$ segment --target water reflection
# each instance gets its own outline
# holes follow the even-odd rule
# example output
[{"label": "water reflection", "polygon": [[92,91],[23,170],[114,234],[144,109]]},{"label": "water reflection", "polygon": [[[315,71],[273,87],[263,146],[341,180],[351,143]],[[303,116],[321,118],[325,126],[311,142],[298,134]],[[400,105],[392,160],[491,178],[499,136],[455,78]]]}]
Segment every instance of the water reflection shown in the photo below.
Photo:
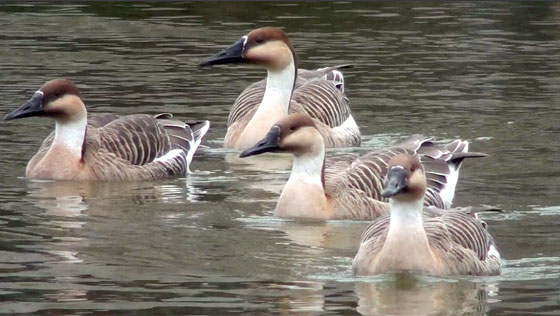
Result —
[{"label": "water reflection", "polygon": [[[78,182],[64,181],[46,181],[34,180],[27,182],[27,191],[33,205],[46,210],[49,215],[67,217],[77,217],[81,215],[83,211],[88,210],[83,191],[85,185]],[[79,228],[84,222],[76,222],[77,226],[66,226],[66,228]],[[92,196],[90,191],[89,196]]]},{"label": "water reflection", "polygon": [[306,246],[311,251],[317,252],[317,249],[331,250],[336,249],[352,256],[358,251],[361,235],[364,229],[369,223],[362,221],[331,221],[327,222],[321,221],[298,221],[282,219],[274,219],[269,216],[253,216],[240,219],[250,229],[275,230],[283,232],[285,237],[288,241],[297,245]]},{"label": "water reflection", "polygon": [[359,298],[358,311],[364,315],[485,315],[488,310],[487,304],[488,296],[497,296],[497,284],[488,284],[459,280],[423,282],[410,275],[393,275],[395,279],[391,282],[356,282],[356,291]]},{"label": "water reflection", "polygon": [[181,179],[171,182],[125,182],[119,183],[97,182],[51,181],[31,180],[26,182],[28,195],[34,206],[47,210],[48,215],[68,217],[77,217],[88,209],[88,201],[93,201],[117,199],[124,199],[129,200],[134,204],[142,204],[149,201],[157,201],[166,204],[177,204],[186,201],[195,202],[205,191],[196,187],[197,179],[194,175],[186,179]]},{"label": "water reflection", "polygon": [[[553,2],[418,2],[400,3],[322,2],[140,3],[95,3],[51,5],[19,3],[0,5],[0,65],[1,113],[6,113],[24,101],[28,92],[54,76],[68,76],[82,87],[90,111],[126,114],[172,112],[180,119],[209,119],[213,125],[206,138],[208,147],[198,153],[192,166],[195,173],[186,179],[136,184],[37,183],[20,179],[28,159],[54,126],[39,119],[0,125],[0,273],[0,313],[73,314],[159,314],[163,315],[248,313],[263,314],[326,313],[355,314],[357,304],[363,313],[400,313],[408,312],[407,299],[421,312],[461,313],[485,311],[491,315],[558,315],[560,264],[558,217],[560,175],[558,114],[560,58],[558,23],[560,4]],[[418,133],[441,139],[472,139],[472,149],[490,154],[488,159],[464,164],[455,205],[495,204],[508,211],[484,216],[506,262],[501,278],[458,281],[424,281],[406,289],[385,280],[356,284],[349,268],[365,222],[301,223],[274,219],[273,208],[290,172],[290,158],[237,161],[237,154],[221,149],[230,105],[245,87],[264,76],[262,71],[241,66],[209,73],[196,67],[199,61],[251,29],[267,25],[287,28],[304,68],[350,63],[356,66],[345,73],[352,110],[364,136],[364,150],[391,144],[402,136]],[[494,297],[485,287],[488,282],[499,282],[500,291]]]},{"label": "water reflection", "polygon": [[320,282],[305,281],[303,282],[288,282],[275,285],[271,285],[271,289],[287,291],[287,295],[280,296],[276,304],[279,311],[280,311],[280,315],[292,315],[295,313],[299,315],[315,315],[318,313],[326,311],[324,307],[325,300],[323,292],[325,286]]},{"label": "water reflection", "polygon": [[[126,217],[121,216],[127,213],[126,209],[114,208],[121,203],[140,206],[153,203],[173,205],[182,204],[186,201],[196,202],[198,197],[204,191],[191,184],[197,182],[196,176],[189,180],[179,179],[172,182],[131,182],[115,183],[93,182],[53,181],[26,181],[28,195],[26,199],[30,201],[32,205],[47,212],[37,215],[42,219],[39,225],[50,235],[54,242],[41,250],[57,259],[51,261],[58,263],[79,264],[84,262],[82,250],[87,246],[97,242],[97,234],[104,230],[106,237],[116,236],[119,231],[119,226],[126,222]],[[91,221],[90,216],[110,218],[120,213],[121,220],[115,220],[111,225],[103,226]],[[178,216],[183,216],[175,212],[170,212],[162,214],[153,214],[159,222],[170,223],[176,221]],[[110,242],[116,248],[123,246],[118,242],[121,238]],[[128,213],[130,218],[136,217],[135,213]],[[152,252],[147,252],[145,256],[153,256]]]},{"label": "water reflection", "polygon": [[225,154],[225,159],[227,163],[232,165],[232,167],[238,170],[249,170],[263,173],[264,174],[271,171],[278,171],[291,169],[293,159],[291,154],[281,154],[269,153],[265,155],[255,156],[244,158],[239,158],[239,152],[230,152]]}]

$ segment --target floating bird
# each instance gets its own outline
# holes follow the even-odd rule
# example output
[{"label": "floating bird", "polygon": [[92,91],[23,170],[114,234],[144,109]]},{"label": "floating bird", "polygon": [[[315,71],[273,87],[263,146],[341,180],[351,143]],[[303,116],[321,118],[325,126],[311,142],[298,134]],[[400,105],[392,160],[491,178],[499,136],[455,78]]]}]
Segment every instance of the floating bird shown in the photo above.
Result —
[{"label": "floating bird", "polygon": [[47,117],[55,120],[55,131],[46,137],[38,151],[29,162],[26,169],[26,177],[33,179],[76,180],[129,181],[152,180],[185,176],[188,171],[195,152],[209,127],[209,121],[187,123],[173,119],[171,114],[166,113],[153,116],[142,114],[123,116],[108,114],[97,115],[88,119],[86,108],[79,90],[69,79],[55,79],[45,83],[26,103],[6,116],[5,120],[10,120],[34,116]]},{"label": "floating bird", "polygon": [[246,149],[261,139],[275,122],[291,113],[305,113],[313,119],[327,147],[360,146],[360,131],[351,113],[348,99],[344,93],[344,78],[339,69],[349,67],[347,65],[323,68],[312,71],[297,68],[297,57],[290,40],[284,31],[279,28],[265,27],[254,30],[221,52],[203,62],[201,66],[235,63],[244,63],[253,64],[266,68],[268,73],[266,79],[252,84],[244,90],[234,103],[228,119],[228,128],[224,141],[224,148]]},{"label": "floating bird", "polygon": [[372,223],[363,233],[359,250],[353,261],[353,270],[356,275],[370,275],[396,271],[417,272],[434,275],[499,275],[501,270],[501,259],[493,239],[482,222],[470,214],[452,211],[437,213],[423,212],[427,182],[424,168],[418,159],[408,154],[401,154],[391,158],[383,196],[390,199],[390,214],[379,218]]},{"label": "floating bird", "polygon": [[354,154],[341,154],[325,157],[325,147],[322,136],[317,128],[316,121],[303,114],[292,114],[277,122],[263,139],[241,153],[239,157],[246,157],[269,152],[285,152],[293,154],[294,158],[291,175],[280,196],[275,211],[275,216],[291,218],[370,220],[387,213],[389,209],[388,200],[382,197],[383,181],[387,173],[387,164],[392,157],[403,152],[421,156],[426,166],[429,185],[425,201],[427,206],[431,205],[440,208],[449,208],[452,202],[461,164],[464,158],[486,156],[485,154],[468,152],[468,142],[459,140],[438,146],[429,140],[420,136],[414,136],[394,146],[373,151],[361,156]]}]

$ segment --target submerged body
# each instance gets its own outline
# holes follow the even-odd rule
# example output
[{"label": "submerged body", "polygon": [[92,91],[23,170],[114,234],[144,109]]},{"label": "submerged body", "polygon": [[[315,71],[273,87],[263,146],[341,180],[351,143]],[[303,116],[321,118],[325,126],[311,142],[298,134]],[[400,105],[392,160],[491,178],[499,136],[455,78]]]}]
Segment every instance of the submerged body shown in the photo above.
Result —
[{"label": "submerged body", "polygon": [[353,261],[353,270],[355,275],[371,275],[398,271],[415,272],[436,275],[499,275],[501,270],[501,259],[493,240],[481,221],[471,214],[455,211],[436,213],[423,212],[424,196],[426,185],[426,180],[423,169],[418,160],[409,155],[400,155],[391,159],[384,196],[390,197],[390,214],[379,218],[372,223],[363,233],[359,250]]},{"label": "submerged body", "polygon": [[262,138],[274,123],[291,113],[305,113],[314,120],[324,140],[327,147],[360,146],[360,134],[359,129],[351,114],[347,98],[344,93],[344,79],[339,69],[347,66],[325,68],[312,71],[297,68],[297,59],[290,41],[284,32],[277,28],[261,28],[253,31],[222,52],[203,63],[203,66],[231,63],[248,63],[260,65],[267,69],[267,78],[251,85],[241,93],[232,107],[228,120],[228,128],[224,141],[224,148],[246,149]]},{"label": "submerged body", "polygon": [[55,131],[44,140],[39,150],[30,160],[26,169],[26,177],[33,179],[72,180],[129,181],[152,180],[184,176],[188,172],[190,163],[202,137],[207,132],[209,125],[208,121],[189,124],[173,119],[171,114],[163,114],[152,116],[140,114],[120,117],[112,114],[94,116],[88,120],[86,109],[79,92],[72,82],[64,79],[56,79],[45,83],[29,102],[8,115],[5,119],[14,119],[32,116],[44,116],[53,118],[56,122]]}]

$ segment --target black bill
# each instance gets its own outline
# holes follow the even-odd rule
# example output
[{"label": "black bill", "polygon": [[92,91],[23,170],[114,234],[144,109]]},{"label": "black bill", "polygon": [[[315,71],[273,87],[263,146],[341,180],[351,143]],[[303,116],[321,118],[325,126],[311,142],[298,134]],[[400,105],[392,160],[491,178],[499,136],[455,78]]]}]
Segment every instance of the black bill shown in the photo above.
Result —
[{"label": "black bill", "polygon": [[388,172],[385,188],[382,193],[383,197],[387,198],[391,197],[400,193],[407,188],[407,180],[406,180],[408,176],[406,171],[403,168],[395,167]]},{"label": "black bill", "polygon": [[37,116],[44,114],[43,107],[43,93],[39,91],[33,95],[31,99],[21,106],[7,115],[6,114],[5,120],[10,120],[28,117]]},{"label": "black bill", "polygon": [[280,129],[278,126],[273,126],[269,131],[266,136],[255,145],[241,152],[240,157],[241,158],[257,155],[267,152],[271,152],[275,151],[279,149]]},{"label": "black bill", "polygon": [[223,50],[217,54],[207,59],[199,65],[201,67],[224,64],[235,63],[239,63],[244,61],[243,54],[244,49],[246,41],[247,41],[247,37],[244,36],[229,47]]}]

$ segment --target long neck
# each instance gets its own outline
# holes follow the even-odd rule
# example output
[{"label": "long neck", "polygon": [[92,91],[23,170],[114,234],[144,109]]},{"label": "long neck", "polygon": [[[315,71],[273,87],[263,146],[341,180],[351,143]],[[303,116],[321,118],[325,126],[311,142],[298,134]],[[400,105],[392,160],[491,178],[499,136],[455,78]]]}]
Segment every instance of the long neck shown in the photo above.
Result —
[{"label": "long neck", "polygon": [[235,147],[239,149],[244,149],[253,145],[265,136],[269,129],[279,120],[288,115],[288,111],[292,94],[296,72],[293,57],[290,64],[282,69],[275,70],[269,69],[268,73],[266,89],[262,100],[257,110],[249,122],[248,122],[236,143]]},{"label": "long neck", "polygon": [[292,171],[290,176],[290,180],[292,179],[305,180],[305,182],[316,184],[322,188],[323,188],[323,176],[324,168],[323,168],[325,157],[325,152],[323,143],[321,143],[318,149],[312,152],[301,155],[294,156]]},{"label": "long neck", "polygon": [[433,263],[433,257],[423,225],[422,215],[424,198],[414,201],[400,201],[396,199],[391,199],[390,204],[391,211],[389,228],[385,244],[383,248],[383,257],[387,265],[393,266],[393,269],[402,269],[421,270]]},{"label": "long neck", "polygon": [[413,201],[402,201],[395,199],[390,200],[390,219],[389,238],[394,234],[399,234],[402,232],[406,234],[407,231],[423,231],[422,214],[424,199]]},{"label": "long neck", "polygon": [[85,139],[87,123],[87,117],[85,114],[83,117],[75,120],[69,121],[56,121],[54,145],[58,146],[63,148],[74,156],[81,158],[83,153],[82,151],[83,149]]},{"label": "long neck", "polygon": [[313,152],[295,156],[293,163],[292,171],[287,183],[282,192],[277,205],[275,214],[279,217],[294,217],[318,219],[330,219],[333,215],[332,211],[329,205],[328,200],[325,194],[322,178],[324,159],[324,146],[322,141]]},{"label": "long neck", "polygon": [[267,81],[265,93],[261,103],[259,109],[276,112],[280,110],[285,115],[287,115],[296,77],[296,66],[292,57],[291,63],[282,69],[269,69],[267,75]]}]

